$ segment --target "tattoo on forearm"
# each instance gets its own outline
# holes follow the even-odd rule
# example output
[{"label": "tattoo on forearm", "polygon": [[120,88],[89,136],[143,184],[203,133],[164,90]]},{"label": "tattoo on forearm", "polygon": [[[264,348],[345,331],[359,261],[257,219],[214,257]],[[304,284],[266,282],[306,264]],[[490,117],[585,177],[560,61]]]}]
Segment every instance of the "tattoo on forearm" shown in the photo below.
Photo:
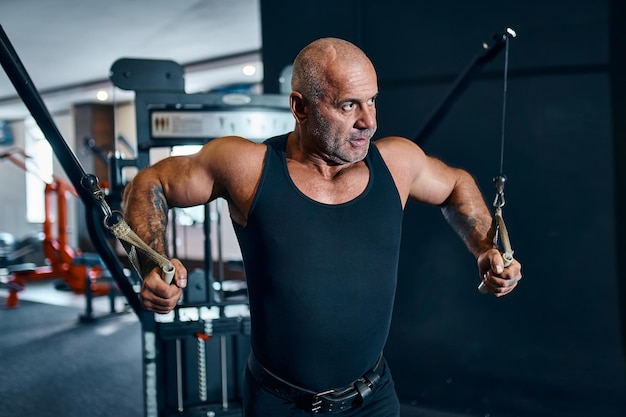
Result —
[{"label": "tattoo on forearm", "polygon": [[452,227],[465,243],[469,250],[476,254],[480,251],[493,246],[494,230],[492,226],[492,222],[490,217],[480,217],[470,214],[472,210],[468,210],[463,203],[452,204],[452,203],[443,207],[444,216]]},{"label": "tattoo on forearm", "polygon": [[[154,185],[149,189],[150,207],[149,212],[144,214],[146,227],[145,234],[143,238],[148,245],[163,255],[168,256],[168,247],[166,243],[166,231],[168,215],[168,206],[163,189],[160,185]],[[148,258],[139,254],[142,276],[146,276],[157,264]]]},{"label": "tattoo on forearm", "polygon": [[168,208],[163,189],[161,186],[154,186],[150,191],[150,199],[152,207],[151,212],[155,214],[149,218],[149,244],[154,248],[158,250],[165,250],[165,244],[164,240],[167,223],[167,218]]}]

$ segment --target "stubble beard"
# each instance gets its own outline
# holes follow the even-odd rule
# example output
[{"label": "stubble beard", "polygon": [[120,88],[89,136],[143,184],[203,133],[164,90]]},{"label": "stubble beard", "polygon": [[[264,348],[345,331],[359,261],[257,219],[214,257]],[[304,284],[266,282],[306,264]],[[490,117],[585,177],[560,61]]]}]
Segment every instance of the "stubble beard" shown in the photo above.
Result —
[{"label": "stubble beard", "polygon": [[330,123],[321,117],[315,117],[316,122],[311,131],[312,135],[321,146],[320,147],[325,154],[332,162],[340,165],[362,161],[366,156],[369,148],[369,144],[374,133],[369,130],[361,132],[358,137],[366,137],[368,140],[368,145],[353,152],[350,142],[353,138],[350,136],[343,137],[333,131]]}]

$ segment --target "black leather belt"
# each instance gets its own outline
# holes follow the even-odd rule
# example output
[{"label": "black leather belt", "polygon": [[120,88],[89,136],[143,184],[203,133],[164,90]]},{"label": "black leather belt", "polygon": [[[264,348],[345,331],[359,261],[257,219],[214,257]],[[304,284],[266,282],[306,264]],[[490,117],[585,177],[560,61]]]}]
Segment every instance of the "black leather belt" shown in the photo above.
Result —
[{"label": "black leather belt", "polygon": [[334,389],[318,392],[311,391],[292,384],[282,379],[263,367],[252,352],[248,360],[248,367],[251,373],[261,386],[279,397],[292,402],[298,407],[312,413],[335,413],[360,406],[365,398],[372,393],[382,374],[382,353],[375,366],[363,376],[344,388]]}]

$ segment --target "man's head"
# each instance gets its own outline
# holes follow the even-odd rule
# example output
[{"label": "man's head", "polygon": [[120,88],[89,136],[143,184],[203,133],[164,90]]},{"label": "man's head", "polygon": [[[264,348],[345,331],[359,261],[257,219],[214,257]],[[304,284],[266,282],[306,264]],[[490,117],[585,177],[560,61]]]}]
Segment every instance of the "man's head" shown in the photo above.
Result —
[{"label": "man's head", "polygon": [[300,92],[311,101],[319,100],[332,83],[343,81],[335,78],[351,68],[358,70],[363,67],[370,67],[373,72],[373,67],[369,59],[360,48],[349,42],[338,38],[321,38],[311,43],[301,50],[294,61],[291,84],[292,90]]},{"label": "man's head", "polygon": [[293,113],[297,120],[299,133],[303,138],[309,140],[315,149],[330,160],[340,164],[359,161],[365,157],[370,140],[376,129],[376,116],[375,101],[378,91],[376,74],[372,64],[363,51],[351,43],[344,40],[333,38],[323,38],[315,41],[304,48],[295,59],[293,67],[291,100]]}]

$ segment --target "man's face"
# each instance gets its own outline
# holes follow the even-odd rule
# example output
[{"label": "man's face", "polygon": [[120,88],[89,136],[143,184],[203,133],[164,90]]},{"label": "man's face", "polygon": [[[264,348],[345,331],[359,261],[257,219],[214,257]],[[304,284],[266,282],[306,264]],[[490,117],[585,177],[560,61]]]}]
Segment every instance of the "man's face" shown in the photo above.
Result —
[{"label": "man's face", "polygon": [[309,131],[314,141],[314,145],[331,161],[338,164],[343,164],[357,162],[363,160],[367,154],[370,142],[377,128],[376,115],[376,98],[378,91],[375,71],[369,62],[329,70],[328,84],[323,95],[317,103],[311,103],[309,118]]}]

